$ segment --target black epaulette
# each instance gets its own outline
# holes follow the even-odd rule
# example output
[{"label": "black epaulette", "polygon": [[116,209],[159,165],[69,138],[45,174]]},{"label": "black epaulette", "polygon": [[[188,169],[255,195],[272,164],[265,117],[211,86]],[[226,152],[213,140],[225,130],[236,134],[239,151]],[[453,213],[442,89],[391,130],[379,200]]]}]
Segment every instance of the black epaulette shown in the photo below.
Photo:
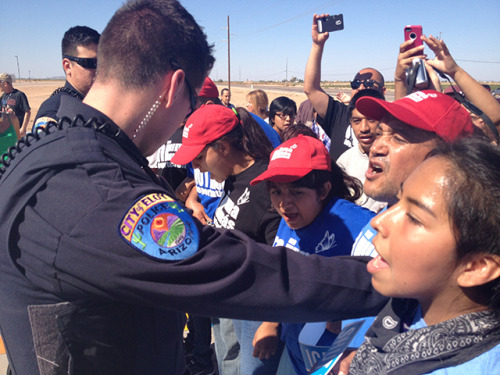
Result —
[{"label": "black epaulette", "polygon": [[121,129],[114,129],[107,121],[103,122],[99,122],[96,118],[93,117],[86,122],[81,115],[77,115],[72,120],[67,117],[60,118],[58,122],[50,121],[46,126],[37,128],[33,131],[28,133],[18,141],[15,145],[10,147],[4,154],[0,156],[0,178],[2,177],[11,161],[15,159],[16,155],[22,152],[25,148],[30,146],[41,139],[41,137],[46,136],[58,130],[62,130],[64,128],[80,126],[91,128],[108,136],[113,138],[117,137],[121,133]]},{"label": "black epaulette", "polygon": [[83,100],[84,96],[79,92],[70,88],[66,87],[59,87],[52,93],[50,97],[52,97],[60,93],[64,92],[68,94],[81,100]]}]

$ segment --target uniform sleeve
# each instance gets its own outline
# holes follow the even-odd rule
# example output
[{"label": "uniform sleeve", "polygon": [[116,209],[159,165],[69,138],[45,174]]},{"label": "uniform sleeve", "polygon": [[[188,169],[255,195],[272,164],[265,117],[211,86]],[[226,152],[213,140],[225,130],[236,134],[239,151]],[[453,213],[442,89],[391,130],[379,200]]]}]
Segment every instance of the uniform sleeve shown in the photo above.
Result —
[{"label": "uniform sleeve", "polygon": [[[157,307],[206,316],[215,316],[253,320],[282,321],[324,321],[375,315],[388,300],[373,290],[370,276],[366,270],[366,263],[370,258],[340,258],[330,259],[315,256],[305,257],[281,247],[276,248],[254,242],[239,231],[217,230],[192,221],[198,244],[194,255],[175,262],[168,262],[142,252],[126,241],[120,233],[120,227],[134,203],[146,194],[166,191],[150,185],[134,188],[124,183],[117,170],[104,168],[101,163],[94,163],[85,169],[71,168],[45,181],[44,186],[22,211],[22,223],[10,231],[8,242],[17,244],[11,250],[18,267],[33,284],[67,301],[114,301],[142,306]],[[127,181],[140,180],[129,167]],[[145,224],[149,212],[144,212],[140,224]],[[181,228],[177,223],[172,223],[176,229]],[[175,243],[176,238],[167,238]]]},{"label": "uniform sleeve", "polygon": [[[79,230],[61,238],[56,264],[57,278],[60,282],[61,293],[68,297],[82,291],[92,295],[96,294],[131,303],[184,311],[203,316],[217,316],[253,320],[283,321],[338,320],[376,314],[388,300],[376,292],[371,285],[371,278],[366,269],[366,262],[370,259],[342,258],[330,259],[315,256],[305,257],[283,248],[275,248],[254,242],[239,231],[217,230],[206,227],[201,229],[199,249],[193,256],[181,261],[168,263],[153,259],[133,249],[122,241],[95,242]],[[113,237],[111,226],[106,233],[108,238]],[[87,219],[93,223],[97,218],[92,215]],[[100,230],[97,235],[106,234]]]}]

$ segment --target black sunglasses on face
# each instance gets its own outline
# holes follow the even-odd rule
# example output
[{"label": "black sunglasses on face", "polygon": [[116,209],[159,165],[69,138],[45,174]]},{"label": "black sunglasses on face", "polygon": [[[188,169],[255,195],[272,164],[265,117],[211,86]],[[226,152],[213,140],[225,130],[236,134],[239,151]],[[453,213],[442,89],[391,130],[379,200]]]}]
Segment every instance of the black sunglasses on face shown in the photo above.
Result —
[{"label": "black sunglasses on face", "polygon": [[76,62],[76,63],[84,68],[89,69],[96,69],[97,67],[97,58],[84,58],[76,57],[68,55],[63,55],[63,58],[67,58],[68,60]]},{"label": "black sunglasses on face", "polygon": [[197,95],[193,88],[191,86],[189,82],[185,77],[184,79],[189,92],[190,102],[190,111],[186,117],[188,117],[196,110],[197,106]]},{"label": "black sunglasses on face", "polygon": [[382,88],[382,84],[374,80],[368,79],[362,81],[358,79],[357,79],[350,82],[352,90],[353,89],[357,89],[363,84],[364,87],[367,88],[373,88],[375,84],[380,88]]}]

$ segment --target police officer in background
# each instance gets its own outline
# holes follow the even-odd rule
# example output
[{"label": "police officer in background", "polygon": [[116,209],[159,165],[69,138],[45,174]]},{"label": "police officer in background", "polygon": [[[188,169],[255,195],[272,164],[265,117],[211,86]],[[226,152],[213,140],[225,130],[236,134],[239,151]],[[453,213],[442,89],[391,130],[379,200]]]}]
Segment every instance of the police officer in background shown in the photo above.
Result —
[{"label": "police officer in background", "polygon": [[[200,224],[176,201],[170,188],[149,169],[146,158],[165,142],[196,103],[196,93],[214,62],[206,37],[191,15],[175,0],[139,0],[127,2],[116,12],[103,32],[99,43],[97,77],[84,101],[64,95],[57,115],[61,120],[21,140],[0,173],[0,327],[13,373],[18,375],[49,374],[183,374],[182,337],[185,311],[198,315],[274,321],[334,320],[376,313],[388,300],[373,291],[364,261],[355,261],[357,272],[350,266],[349,278],[341,270],[354,259],[329,261],[255,243],[239,232],[221,231]],[[364,307],[355,309],[340,301],[358,299],[364,301]]]},{"label": "police officer in background", "polygon": [[97,51],[100,34],[95,30],[86,26],[74,26],[67,30],[64,35],[61,43],[62,57],[62,64],[66,77],[65,85],[55,90],[49,98],[42,103],[35,118],[33,128],[46,125],[48,121],[57,121],[58,119],[56,115],[61,101],[62,96],[69,95],[82,100],[89,90],[94,80],[97,64]]}]

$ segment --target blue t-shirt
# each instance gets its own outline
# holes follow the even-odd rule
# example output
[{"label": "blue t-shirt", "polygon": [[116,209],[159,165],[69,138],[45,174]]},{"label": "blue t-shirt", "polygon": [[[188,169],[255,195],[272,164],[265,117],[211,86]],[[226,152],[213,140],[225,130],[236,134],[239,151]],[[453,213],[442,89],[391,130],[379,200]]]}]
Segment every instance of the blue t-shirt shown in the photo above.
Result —
[{"label": "blue t-shirt", "polygon": [[[484,374],[500,374],[500,344],[493,348],[486,352],[485,352],[469,361],[453,367],[438,369],[427,374],[440,375],[461,375]],[[421,313],[421,308],[419,307],[411,325],[409,329],[418,329],[427,327],[427,325],[423,319]]]},{"label": "blue t-shirt", "polygon": [[[369,221],[358,235],[352,248],[351,255],[354,256],[367,256],[376,257],[378,254],[373,245],[372,242],[373,239],[378,232],[371,226],[371,221]],[[386,206],[380,213],[384,212],[387,208]]]},{"label": "blue t-shirt", "polygon": [[273,127],[261,118],[258,116],[252,113],[250,113],[260,126],[265,133],[271,143],[274,149],[275,148],[277,147],[282,143],[279,135]]},{"label": "blue t-shirt", "polygon": [[[306,227],[294,230],[287,226],[286,222],[282,218],[273,246],[285,246],[306,255],[315,254],[328,257],[350,254],[354,240],[363,227],[375,216],[373,212],[343,199],[333,198],[313,222]],[[281,338],[285,343],[292,364],[297,374],[307,374],[298,340],[299,334],[305,323],[283,323]]]},{"label": "blue t-shirt", "polygon": [[284,219],[281,220],[280,225],[273,246],[284,246],[306,255],[315,254],[328,257],[342,255],[349,255],[353,244],[356,237],[365,224],[369,222],[376,214],[351,202],[337,198],[333,198],[312,223],[305,227],[296,230],[289,228]]},{"label": "blue t-shirt", "polygon": [[187,170],[187,176],[191,177],[195,180],[198,196],[200,200],[200,204],[204,207],[205,213],[212,219],[219,204],[223,191],[224,183],[220,183],[215,180],[211,179],[211,176],[210,172],[201,173],[199,169],[194,169],[191,162],[186,166]]}]

